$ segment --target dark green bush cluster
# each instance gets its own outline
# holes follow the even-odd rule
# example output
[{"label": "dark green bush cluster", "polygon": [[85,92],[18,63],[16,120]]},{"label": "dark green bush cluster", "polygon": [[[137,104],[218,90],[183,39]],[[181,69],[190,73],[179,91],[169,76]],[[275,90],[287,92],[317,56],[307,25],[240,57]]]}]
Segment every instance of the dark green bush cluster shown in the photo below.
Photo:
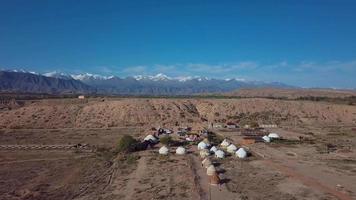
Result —
[{"label": "dark green bush cluster", "polygon": [[164,145],[168,145],[167,146],[171,144],[172,142],[172,138],[170,136],[166,135],[167,136],[164,136],[160,138],[160,142]]},{"label": "dark green bush cluster", "polygon": [[124,135],[119,141],[119,142],[116,148],[116,152],[119,153],[127,152],[131,151],[131,150],[134,146],[135,145],[139,142],[132,137],[133,136],[128,135]]}]

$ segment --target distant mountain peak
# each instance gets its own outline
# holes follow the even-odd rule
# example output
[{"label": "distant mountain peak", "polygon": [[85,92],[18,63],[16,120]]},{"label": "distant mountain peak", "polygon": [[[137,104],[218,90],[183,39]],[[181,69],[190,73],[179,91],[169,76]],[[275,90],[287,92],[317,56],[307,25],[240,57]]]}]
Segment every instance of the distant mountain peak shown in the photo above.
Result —
[{"label": "distant mountain peak", "polygon": [[71,75],[69,75],[69,74],[57,71],[51,71],[53,72],[49,72],[42,74],[43,76],[56,78],[67,79],[72,79]]},{"label": "distant mountain peak", "polygon": [[166,75],[162,73],[158,73],[158,74],[152,76],[150,75],[139,75],[133,76],[135,79],[139,81],[140,80],[148,80],[157,81],[172,80],[173,78]]},{"label": "distant mountain peak", "polygon": [[[3,78],[0,81],[0,89],[4,91],[13,90],[20,91],[24,90],[29,91],[36,92],[35,88],[42,88],[38,91],[55,92],[79,92],[90,92],[94,91],[103,94],[113,94],[166,95],[183,95],[220,92],[227,92],[242,88],[257,88],[261,87],[282,88],[289,88],[293,87],[282,83],[276,82],[252,81],[238,78],[226,79],[219,79],[197,76],[187,76],[171,77],[161,73],[154,75],[140,75],[123,78],[115,76],[104,76],[90,73],[74,74],[69,74],[56,71],[40,74],[33,72],[14,70],[12,75],[2,73]],[[46,80],[48,84],[46,85],[38,83],[34,80]],[[23,82],[22,76],[34,81],[29,83]],[[30,86],[33,90],[27,90]],[[10,84],[12,87],[8,88]]]},{"label": "distant mountain peak", "polygon": [[89,73],[77,74],[69,74],[61,72],[55,71],[51,72],[48,72],[41,75],[43,75],[48,77],[52,77],[66,79],[73,79],[82,81],[91,80],[105,80],[114,78],[114,76],[105,76],[94,74]]}]

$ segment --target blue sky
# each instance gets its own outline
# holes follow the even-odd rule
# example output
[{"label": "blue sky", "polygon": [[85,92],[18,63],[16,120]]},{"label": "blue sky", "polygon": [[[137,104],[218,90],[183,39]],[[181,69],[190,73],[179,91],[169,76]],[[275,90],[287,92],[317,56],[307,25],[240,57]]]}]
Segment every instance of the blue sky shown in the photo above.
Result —
[{"label": "blue sky", "polygon": [[164,73],[171,76],[204,76],[216,78],[243,78],[251,80],[278,81],[298,86],[311,87],[323,87],[356,88],[356,0],[289,0],[201,1],[185,0],[174,1],[170,0],[154,1],[101,1],[79,0],[74,1],[58,0],[0,0],[0,69],[22,69],[40,72],[58,71],[72,73],[90,72],[105,75],[125,76],[142,74],[151,75],[158,73]]}]

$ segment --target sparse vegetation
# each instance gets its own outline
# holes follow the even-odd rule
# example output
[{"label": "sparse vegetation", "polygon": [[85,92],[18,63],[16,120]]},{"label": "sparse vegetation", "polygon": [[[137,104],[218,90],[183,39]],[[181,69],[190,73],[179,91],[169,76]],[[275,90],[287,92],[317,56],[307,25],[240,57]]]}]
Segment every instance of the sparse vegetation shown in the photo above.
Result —
[{"label": "sparse vegetation", "polygon": [[119,142],[116,148],[116,152],[118,153],[129,152],[134,145],[137,144],[137,140],[135,140],[132,136],[128,135],[124,135],[119,141]]},{"label": "sparse vegetation", "polygon": [[160,142],[164,145],[170,146],[168,145],[172,144],[173,141],[171,137],[167,135],[165,136],[164,136],[160,138]]}]

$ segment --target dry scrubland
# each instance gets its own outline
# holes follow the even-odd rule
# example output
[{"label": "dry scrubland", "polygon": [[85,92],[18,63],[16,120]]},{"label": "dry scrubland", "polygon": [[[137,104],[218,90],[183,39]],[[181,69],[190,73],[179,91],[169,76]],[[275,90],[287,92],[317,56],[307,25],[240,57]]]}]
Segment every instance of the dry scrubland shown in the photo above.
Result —
[{"label": "dry scrubland", "polygon": [[289,89],[267,88],[262,88],[258,89],[255,88],[251,89],[241,89],[237,91],[225,94],[228,95],[244,97],[266,97],[285,98],[294,99],[302,97],[317,97],[338,98],[343,98],[347,97],[356,96],[356,91],[352,90],[344,90],[322,89]]},{"label": "dry scrubland", "polygon": [[[329,103],[325,102],[275,100],[259,98],[239,99],[186,99],[96,98],[83,100],[73,99],[62,99],[23,101],[19,103],[12,101],[0,106],[0,145],[21,145],[88,144],[97,150],[0,150],[0,199],[11,200],[34,200],[42,199],[61,200],[74,199],[78,200],[155,199],[274,199],[289,200],[304,199],[343,200],[356,199],[356,153],[355,149],[356,143],[356,106]],[[164,126],[171,129],[179,125],[183,126],[206,127],[210,123],[233,121],[237,119],[257,121],[262,123],[277,122],[281,128],[273,130],[288,140],[284,142],[270,144],[258,143],[247,146],[253,156],[243,161],[229,155],[225,160],[217,160],[217,169],[224,184],[220,191],[216,186],[209,189],[206,172],[201,166],[196,146],[187,146],[188,154],[184,156],[174,155],[174,146],[168,157],[158,156],[159,145],[153,149],[129,154],[125,156],[119,156],[112,152],[122,135],[128,134],[140,139],[148,133],[147,129],[153,126]],[[213,130],[221,136],[229,138],[239,146],[242,137],[239,130]],[[304,142],[298,140],[299,136],[307,138]]]},{"label": "dry scrubland", "polygon": [[185,125],[192,124],[198,126],[206,125],[204,122],[224,121],[241,113],[260,113],[276,115],[281,119],[296,119],[300,122],[309,123],[315,123],[323,125],[333,125],[338,124],[351,125],[356,123],[356,107],[347,105],[338,105],[329,103],[302,101],[291,101],[248,98],[250,99],[214,99],[210,100],[198,99],[191,99],[187,100],[179,99],[118,99],[81,101],[69,100],[46,100],[30,102],[22,107],[12,110],[0,112],[0,128],[19,128],[97,128],[146,125],[150,126],[183,124]]}]

